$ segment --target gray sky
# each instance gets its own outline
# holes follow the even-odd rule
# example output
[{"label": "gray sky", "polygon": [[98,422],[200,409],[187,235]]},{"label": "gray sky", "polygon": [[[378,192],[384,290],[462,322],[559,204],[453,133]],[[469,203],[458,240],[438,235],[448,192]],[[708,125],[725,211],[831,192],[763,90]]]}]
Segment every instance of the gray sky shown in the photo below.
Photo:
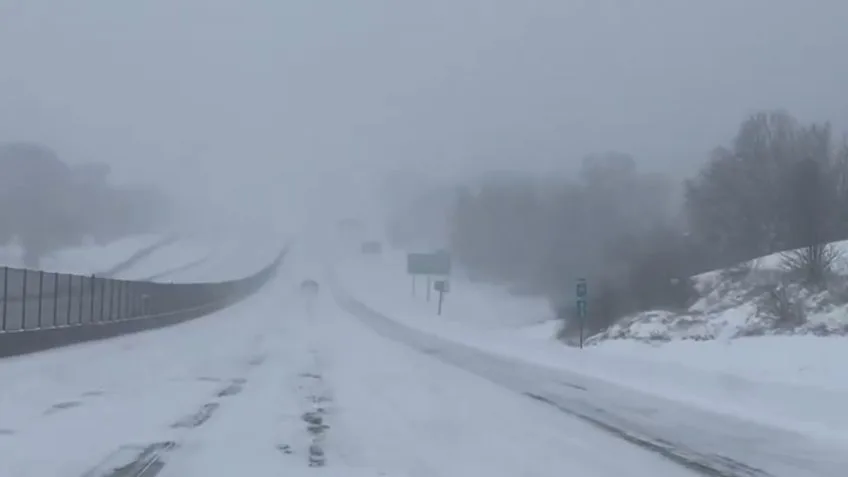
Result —
[{"label": "gray sky", "polygon": [[742,116],[762,108],[783,107],[805,120],[831,119],[839,125],[848,125],[847,3],[843,0],[431,0],[286,1],[282,0],[0,0],[0,140],[29,139],[52,145],[68,162],[91,160],[110,162],[120,180],[157,181],[218,210],[236,212],[244,220],[304,216],[307,203],[331,206],[341,202],[354,209],[372,174],[395,167],[451,173],[472,169],[568,167],[586,153],[614,149],[634,153],[643,163],[677,172],[690,172],[712,147],[729,140]]}]

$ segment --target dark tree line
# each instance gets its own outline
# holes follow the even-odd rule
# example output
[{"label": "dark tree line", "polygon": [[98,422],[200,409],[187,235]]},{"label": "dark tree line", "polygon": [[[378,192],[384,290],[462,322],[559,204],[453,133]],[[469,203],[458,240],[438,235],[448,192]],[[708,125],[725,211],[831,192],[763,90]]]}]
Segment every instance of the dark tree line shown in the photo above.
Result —
[{"label": "dark tree line", "polygon": [[802,125],[786,113],[762,113],[744,122],[731,148],[718,148],[697,177],[686,182],[686,214],[691,231],[701,242],[702,249],[710,255],[709,264],[726,265],[779,251],[832,241],[848,236],[848,217],[845,213],[848,202],[848,159],[845,144],[833,140],[830,124]]},{"label": "dark tree line", "polygon": [[62,162],[56,153],[45,146],[29,143],[0,144],[0,244],[17,238],[24,250],[24,261],[27,267],[37,268],[41,257],[59,248],[81,244],[88,238],[101,244],[127,235],[153,231],[163,223],[169,202],[160,191],[152,188],[117,188],[108,183],[109,167],[102,164],[89,164],[73,167]]},{"label": "dark tree line", "polygon": [[589,278],[591,285],[592,332],[602,329],[625,314],[648,309],[684,307],[695,296],[689,277],[697,273],[724,267],[775,252],[807,247],[800,261],[813,264],[807,276],[811,281],[822,280],[829,255],[823,244],[848,237],[848,146],[834,138],[829,124],[802,124],[785,112],[765,112],[744,120],[732,145],[716,149],[695,177],[680,184],[660,175],[641,172],[635,159],[622,153],[597,154],[584,159],[578,177],[541,178],[519,173],[493,174],[457,188],[449,215],[449,243],[454,256],[473,277],[548,296],[565,317],[571,313],[574,281],[579,277]]}]

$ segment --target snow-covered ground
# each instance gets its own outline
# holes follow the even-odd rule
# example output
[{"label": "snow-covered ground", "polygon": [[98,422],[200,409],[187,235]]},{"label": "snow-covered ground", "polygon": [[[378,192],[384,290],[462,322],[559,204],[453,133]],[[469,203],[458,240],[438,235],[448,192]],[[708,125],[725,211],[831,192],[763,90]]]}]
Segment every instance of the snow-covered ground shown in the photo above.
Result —
[{"label": "snow-covered ground", "polygon": [[[56,251],[46,256],[42,260],[41,267],[45,270],[54,272],[84,274],[85,275],[103,272],[130,258],[133,254],[162,240],[162,235],[152,234],[146,234],[123,238],[104,245],[89,245],[69,248]],[[0,265],[20,268],[24,266],[22,258],[23,254],[22,249],[16,245],[10,244],[0,248]]]},{"label": "snow-covered ground", "polygon": [[[547,405],[381,337],[338,307],[325,288],[317,297],[303,297],[298,286],[303,277],[323,277],[320,253],[299,252],[289,257],[279,278],[256,297],[215,315],[169,328],[0,361],[0,455],[3,461],[0,476],[102,477],[130,464],[161,466],[158,477],[249,475],[253,477],[289,475],[385,476],[389,477],[482,475],[495,477],[578,475],[588,477],[615,477],[633,474],[672,477],[695,475],[686,469]],[[308,468],[308,462],[324,459],[324,468]]]},{"label": "snow-covered ground", "polygon": [[[245,234],[241,235],[234,234],[227,236],[218,236],[196,240],[200,242],[198,248],[207,253],[204,260],[186,260],[187,256],[182,260],[182,265],[176,262],[172,263],[164,272],[159,272],[153,280],[167,282],[206,282],[227,280],[249,276],[261,269],[273,261],[287,243],[285,239],[277,236],[249,235]],[[193,255],[198,258],[201,253],[197,252]]]},{"label": "snow-covered ground", "polygon": [[147,280],[160,278],[167,279],[171,273],[176,273],[195,264],[199,265],[202,261],[211,260],[216,254],[216,248],[210,241],[193,238],[181,238],[156,250],[126,269],[114,275],[114,278],[136,280]]},{"label": "snow-covered ground", "polygon": [[[271,262],[285,245],[285,241],[278,237],[255,236],[247,234],[219,234],[214,236],[185,235],[156,249],[109,276],[115,278],[133,280],[151,280],[163,282],[212,282],[242,278],[256,272]],[[124,238],[105,245],[90,245],[59,250],[43,258],[41,267],[47,271],[88,275],[105,273],[133,258],[138,253],[164,240],[164,235],[149,234]],[[8,245],[0,248],[0,265],[22,267],[22,253],[19,246]]]},{"label": "snow-covered ground", "polygon": [[617,324],[589,339],[590,343],[620,339],[652,341],[733,339],[739,337],[769,335],[787,335],[848,336],[848,240],[829,244],[833,260],[831,267],[832,276],[827,287],[817,292],[801,286],[786,270],[786,260],[796,258],[800,250],[770,254],[728,269],[711,271],[691,277],[698,298],[688,309],[675,311],[661,310],[646,311],[622,318]]},{"label": "snow-covered ground", "polygon": [[542,302],[524,298],[512,298],[504,291],[454,278],[441,317],[436,314],[436,293],[428,303],[421,292],[412,297],[410,278],[405,275],[405,261],[402,255],[390,253],[383,256],[350,256],[339,261],[335,267],[338,280],[346,292],[369,307],[414,330],[500,356],[603,381],[699,408],[807,435],[839,440],[848,446],[848,415],[842,410],[848,397],[848,347],[844,338],[786,337],[775,336],[703,342],[687,341],[653,345],[634,341],[608,341],[582,350],[566,347],[554,338],[557,326]]},{"label": "snow-covered ground", "polygon": [[242,278],[256,272],[273,261],[284,245],[283,241],[275,238],[246,235],[187,236],[156,250],[133,266],[116,275],[116,278],[180,283],[221,281]]}]

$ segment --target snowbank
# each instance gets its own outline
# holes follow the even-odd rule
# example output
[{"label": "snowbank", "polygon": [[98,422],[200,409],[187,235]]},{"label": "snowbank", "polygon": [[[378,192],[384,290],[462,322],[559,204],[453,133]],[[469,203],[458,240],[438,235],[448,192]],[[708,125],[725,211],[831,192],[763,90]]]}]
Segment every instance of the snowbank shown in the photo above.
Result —
[{"label": "snowbank", "polygon": [[625,317],[611,327],[588,340],[589,345],[607,340],[630,339],[645,341],[707,340],[769,335],[815,335],[819,336],[848,335],[848,240],[831,244],[838,256],[833,265],[833,271],[839,278],[825,290],[815,292],[786,280],[782,265],[786,254],[778,253],[759,258],[729,269],[711,271],[691,278],[700,297],[686,310],[677,312],[653,310]]},{"label": "snowbank", "polygon": [[[492,353],[544,366],[583,374],[704,408],[795,430],[848,439],[848,415],[842,411],[848,396],[848,349],[845,340],[837,337],[779,336],[703,341],[643,342],[631,340],[607,340],[581,350],[565,346],[554,337],[558,327],[544,301],[511,296],[498,289],[454,278],[444,304],[444,316],[436,315],[436,294],[427,302],[421,293],[412,297],[410,277],[406,276],[403,256],[388,254],[382,257],[348,257],[335,266],[338,283],[347,293],[384,315],[413,328]],[[649,322],[633,323],[632,328],[647,336],[655,330]],[[731,323],[743,320],[728,310],[725,317]],[[656,321],[669,320],[672,314],[655,313]]]}]

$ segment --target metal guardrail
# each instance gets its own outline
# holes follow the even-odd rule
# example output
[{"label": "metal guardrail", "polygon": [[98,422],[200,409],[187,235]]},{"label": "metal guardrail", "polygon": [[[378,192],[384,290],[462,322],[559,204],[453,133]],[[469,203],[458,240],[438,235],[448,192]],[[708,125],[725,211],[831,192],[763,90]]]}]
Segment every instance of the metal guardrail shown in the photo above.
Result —
[{"label": "metal guardrail", "polygon": [[[33,341],[41,349],[165,325],[204,315],[226,307],[249,296],[258,290],[274,276],[286,253],[284,248],[273,262],[258,272],[245,278],[222,282],[178,284],[123,280],[4,267],[0,269],[0,357],[19,353],[10,349],[19,347],[28,353],[33,345],[16,344],[14,340]],[[102,325],[115,325],[113,330],[104,330]],[[71,329],[85,329],[89,331],[61,331]]]}]

